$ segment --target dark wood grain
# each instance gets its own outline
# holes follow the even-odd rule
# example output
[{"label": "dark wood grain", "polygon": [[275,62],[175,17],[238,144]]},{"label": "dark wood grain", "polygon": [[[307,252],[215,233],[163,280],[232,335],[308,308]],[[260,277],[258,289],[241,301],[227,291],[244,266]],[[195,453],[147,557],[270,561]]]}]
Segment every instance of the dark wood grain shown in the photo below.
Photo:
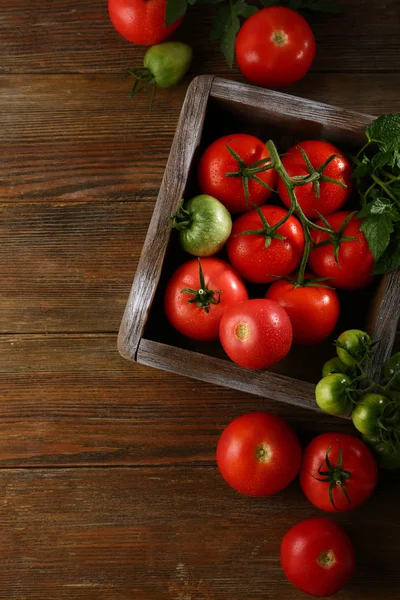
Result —
[{"label": "dark wood grain", "polygon": [[[279,547],[283,534],[298,521],[320,513],[309,504],[296,481],[288,490],[268,499],[250,499],[239,495],[227,486],[215,468],[183,467],[144,469],[0,470],[0,484],[3,490],[3,501],[0,506],[2,533],[0,583],[0,598],[7,600],[13,598],[35,600],[83,599],[88,600],[277,600],[303,600],[305,594],[293,588],[286,580],[279,565]],[[395,600],[399,597],[397,556],[399,521],[391,519],[398,509],[399,479],[384,477],[380,482],[377,494],[366,504],[354,512],[333,516],[334,520],[344,526],[354,541],[357,557],[357,571],[352,581],[337,598],[341,600],[376,600],[383,597]]]},{"label": "dark wood grain", "polygon": [[[57,2],[50,0],[28,3],[24,0],[2,0],[2,16],[0,24],[0,38],[2,42],[2,55],[1,66],[4,73],[23,73],[38,72],[42,73],[83,72],[116,72],[127,66],[139,65],[145,50],[129,43],[116,32],[110,22],[107,12],[107,1],[94,3],[89,0],[81,0],[78,4],[72,0]],[[348,9],[346,13],[336,16],[307,12],[306,16],[314,30],[318,46],[316,59],[312,68],[316,71],[355,72],[399,71],[397,39],[400,20],[398,0],[382,0],[379,4],[379,10],[371,10],[370,0],[342,0],[342,4]],[[195,72],[229,74],[229,70],[216,42],[211,44],[208,39],[214,8],[199,6],[190,10],[186,22],[174,36],[193,45],[196,57],[193,67]]]}]

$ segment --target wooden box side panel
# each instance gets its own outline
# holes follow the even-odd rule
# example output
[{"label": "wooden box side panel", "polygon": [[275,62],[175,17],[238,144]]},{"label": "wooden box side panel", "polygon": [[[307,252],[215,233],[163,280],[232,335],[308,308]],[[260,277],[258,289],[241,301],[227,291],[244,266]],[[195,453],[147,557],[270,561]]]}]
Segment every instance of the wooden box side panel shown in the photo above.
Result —
[{"label": "wooden box side panel", "polygon": [[195,151],[200,142],[209,95],[213,79],[213,76],[202,76],[193,80],[189,87],[182,110],[158,197],[148,231],[130,294],[121,324],[118,339],[118,350],[126,359],[135,360],[137,349],[160,276],[163,262],[170,235],[168,227],[168,216],[174,213],[183,195]]}]

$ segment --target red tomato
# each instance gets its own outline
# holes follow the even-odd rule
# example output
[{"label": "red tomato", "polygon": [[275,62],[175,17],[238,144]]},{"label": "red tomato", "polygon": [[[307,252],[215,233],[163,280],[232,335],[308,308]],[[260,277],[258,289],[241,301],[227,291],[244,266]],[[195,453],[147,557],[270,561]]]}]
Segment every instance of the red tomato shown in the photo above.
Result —
[{"label": "red tomato", "polygon": [[[330,284],[337,288],[355,290],[363,287],[370,283],[373,278],[371,274],[374,266],[374,259],[364,235],[359,229],[362,222],[353,215],[341,235],[357,238],[355,241],[344,241],[339,243],[338,264],[335,259],[333,243],[312,250],[309,257],[309,265],[312,271],[319,277],[331,278]],[[330,215],[326,219],[332,229],[337,232],[351,213],[347,210]],[[317,230],[311,230],[311,235],[314,242],[318,244],[328,239],[329,235]],[[317,221],[317,225],[326,226],[321,221]]]},{"label": "red tomato", "polygon": [[284,420],[273,414],[261,412],[255,412],[238,417],[227,426],[220,437],[217,448],[217,463],[222,476],[229,485],[242,494],[259,497],[272,495],[287,487],[296,476],[299,470],[301,461],[301,446],[294,432]]},{"label": "red tomato", "polygon": [[[185,263],[176,270],[169,282],[164,297],[164,306],[167,317],[171,324],[182,334],[193,339],[204,341],[218,340],[220,319],[226,309],[248,299],[247,291],[242,281],[235,271],[224,261],[214,258],[202,258],[201,263],[205,286],[201,284],[199,272],[199,261],[195,259]],[[192,290],[192,293],[182,292],[182,290]],[[199,307],[198,303],[204,305]]]},{"label": "red tomato", "polygon": [[301,79],[309,69],[314,59],[316,48],[314,35],[306,20],[297,12],[286,7],[273,6],[259,11],[245,21],[238,34],[235,47],[237,63],[242,73],[254,84],[265,87],[279,87],[289,85]]},{"label": "red tomato", "polygon": [[[348,187],[344,188],[332,182],[320,181],[319,199],[316,197],[314,184],[310,183],[306,185],[296,187],[295,191],[297,199],[305,216],[311,219],[318,219],[318,213],[325,216],[339,210],[349,197],[353,189],[352,170],[350,162],[343,156],[338,148],[328,142],[316,140],[302,142],[288,150],[282,160],[283,165],[290,176],[305,176],[310,173],[300,150],[300,146],[306,153],[312,166],[317,171],[329,157],[336,154],[340,155],[329,163],[322,171],[323,175],[337,180]],[[290,208],[290,197],[283,182],[279,177],[278,190],[281,199],[286,206]]]},{"label": "red tomato", "polygon": [[[199,185],[202,192],[215,197],[226,206],[230,212],[242,212],[251,208],[251,204],[259,205],[266,201],[272,191],[250,177],[248,178],[249,198],[247,203],[244,191],[242,177],[226,177],[227,173],[239,172],[241,168],[236,158],[228,151],[227,146],[239,155],[247,167],[263,159],[268,159],[269,155],[265,143],[253,136],[246,134],[235,134],[222,137],[212,143],[205,151],[200,160],[198,172]],[[275,187],[277,174],[275,170],[271,169],[266,171],[256,173],[256,177],[271,188]]]},{"label": "red tomato", "polygon": [[[248,234],[241,233],[250,230],[262,231],[265,227],[258,211],[254,210],[238,217],[234,222],[231,235],[227,243],[227,250],[230,262],[246,280],[256,283],[265,283],[274,281],[274,276],[287,276],[296,268],[300,261],[304,248],[304,233],[300,223],[293,215],[277,230],[278,234],[287,238],[283,240],[275,238],[270,239],[270,245],[266,247],[266,233]],[[270,227],[276,224],[288,213],[285,209],[275,206],[266,205],[259,208]]]},{"label": "red tomato", "polygon": [[[371,495],[376,487],[378,474],[377,466],[373,455],[364,443],[354,436],[340,433],[327,433],[318,436],[312,440],[305,450],[300,475],[300,483],[303,491],[312,504],[328,512],[341,512],[355,508],[367,500]],[[322,479],[329,479],[329,481],[319,481]]]},{"label": "red tomato", "polygon": [[299,589],[313,596],[324,597],[335,594],[344,587],[351,577],[355,568],[355,555],[353,546],[348,536],[343,529],[329,519],[321,517],[313,517],[300,522],[286,533],[281,544],[281,562],[284,573],[290,582]]},{"label": "red tomato", "polygon": [[226,353],[234,362],[248,369],[264,369],[278,362],[288,354],[292,341],[292,327],[288,316],[284,309],[272,300],[260,299],[252,299],[230,307],[225,311],[220,323],[220,341]]},{"label": "red tomato", "polygon": [[110,17],[113,24],[117,31],[125,38],[132,43],[147,46],[153,45],[162,42],[172,35],[182,22],[183,18],[179,19],[167,28],[165,25],[165,20],[167,0],[108,0],[108,8]]},{"label": "red tomato", "polygon": [[[335,290],[324,287],[318,287],[317,284],[307,286],[307,280],[312,278],[312,274],[306,274],[306,286],[298,287],[293,283],[283,280],[278,280],[271,285],[265,297],[275,301],[283,307],[289,316],[293,330],[293,343],[308,346],[318,344],[330,336],[338,320],[340,307],[338,295]],[[289,277],[295,281],[297,275],[293,274]]]}]

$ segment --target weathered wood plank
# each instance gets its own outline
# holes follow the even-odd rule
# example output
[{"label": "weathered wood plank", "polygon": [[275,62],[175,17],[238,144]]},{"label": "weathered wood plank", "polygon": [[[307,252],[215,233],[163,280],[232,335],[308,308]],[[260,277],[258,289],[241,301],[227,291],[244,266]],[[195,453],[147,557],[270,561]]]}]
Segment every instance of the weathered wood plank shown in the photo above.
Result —
[{"label": "weathered wood plank", "polygon": [[[288,489],[269,499],[250,499],[239,495],[227,486],[215,468],[176,467],[151,469],[0,470],[0,479],[4,499],[0,505],[0,520],[2,531],[0,582],[0,599],[59,600],[67,599],[104,600],[218,600],[300,600],[305,596],[286,581],[279,564],[279,547],[282,536],[297,521],[319,513],[304,497],[297,482]],[[354,579],[339,596],[343,600],[383,598],[397,600],[399,587],[397,557],[399,522],[391,518],[397,510],[399,479],[382,477],[378,493],[358,511],[334,516],[335,520],[346,528],[355,545],[358,565]]]}]

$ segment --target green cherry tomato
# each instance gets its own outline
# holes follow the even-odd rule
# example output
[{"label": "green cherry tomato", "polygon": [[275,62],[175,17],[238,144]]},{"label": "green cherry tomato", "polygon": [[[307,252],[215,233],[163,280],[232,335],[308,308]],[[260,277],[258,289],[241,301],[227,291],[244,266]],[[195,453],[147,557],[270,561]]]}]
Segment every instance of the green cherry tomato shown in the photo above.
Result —
[{"label": "green cherry tomato", "polygon": [[400,391],[400,351],[390,357],[384,366],[383,373],[384,378],[386,383],[391,380],[390,388],[395,390]]},{"label": "green cherry tomato", "polygon": [[190,68],[192,57],[192,49],[186,44],[176,41],[174,42],[166,42],[155,45],[149,48],[145,54],[144,59],[144,67],[149,70],[156,84],[162,88],[168,88],[173,86],[180,82]]},{"label": "green cherry tomato", "polygon": [[371,343],[371,338],[366,332],[356,329],[351,329],[342,333],[339,337],[337,341],[342,347],[337,346],[337,353],[340,360],[346,365],[353,366],[365,356],[365,352]]},{"label": "green cherry tomato", "polygon": [[348,390],[352,382],[351,378],[344,374],[336,373],[327,376],[320,380],[316,387],[315,393],[318,406],[327,413],[333,415],[346,415],[350,414],[352,407],[352,402],[348,394]]},{"label": "green cherry tomato", "polygon": [[353,424],[362,434],[375,436],[379,434],[380,430],[379,422],[383,418],[385,410],[390,400],[382,394],[372,393],[367,393],[360,398],[352,413]]},{"label": "green cherry tomato", "polygon": [[334,357],[325,362],[322,369],[322,376],[325,377],[332,374],[338,373],[346,374],[350,372],[350,367],[345,364],[337,357]]},{"label": "green cherry tomato", "polygon": [[384,469],[400,469],[400,445],[394,445],[388,440],[383,440],[376,436],[364,435],[362,440],[375,452],[380,467]]},{"label": "green cherry tomato", "polygon": [[206,194],[202,194],[195,197],[181,205],[176,214],[171,219],[171,228],[179,229],[179,237],[181,245],[185,251],[195,256],[202,257],[207,257],[219,252],[224,245],[231,234],[232,224],[232,220],[230,214],[223,204],[215,198]]}]

